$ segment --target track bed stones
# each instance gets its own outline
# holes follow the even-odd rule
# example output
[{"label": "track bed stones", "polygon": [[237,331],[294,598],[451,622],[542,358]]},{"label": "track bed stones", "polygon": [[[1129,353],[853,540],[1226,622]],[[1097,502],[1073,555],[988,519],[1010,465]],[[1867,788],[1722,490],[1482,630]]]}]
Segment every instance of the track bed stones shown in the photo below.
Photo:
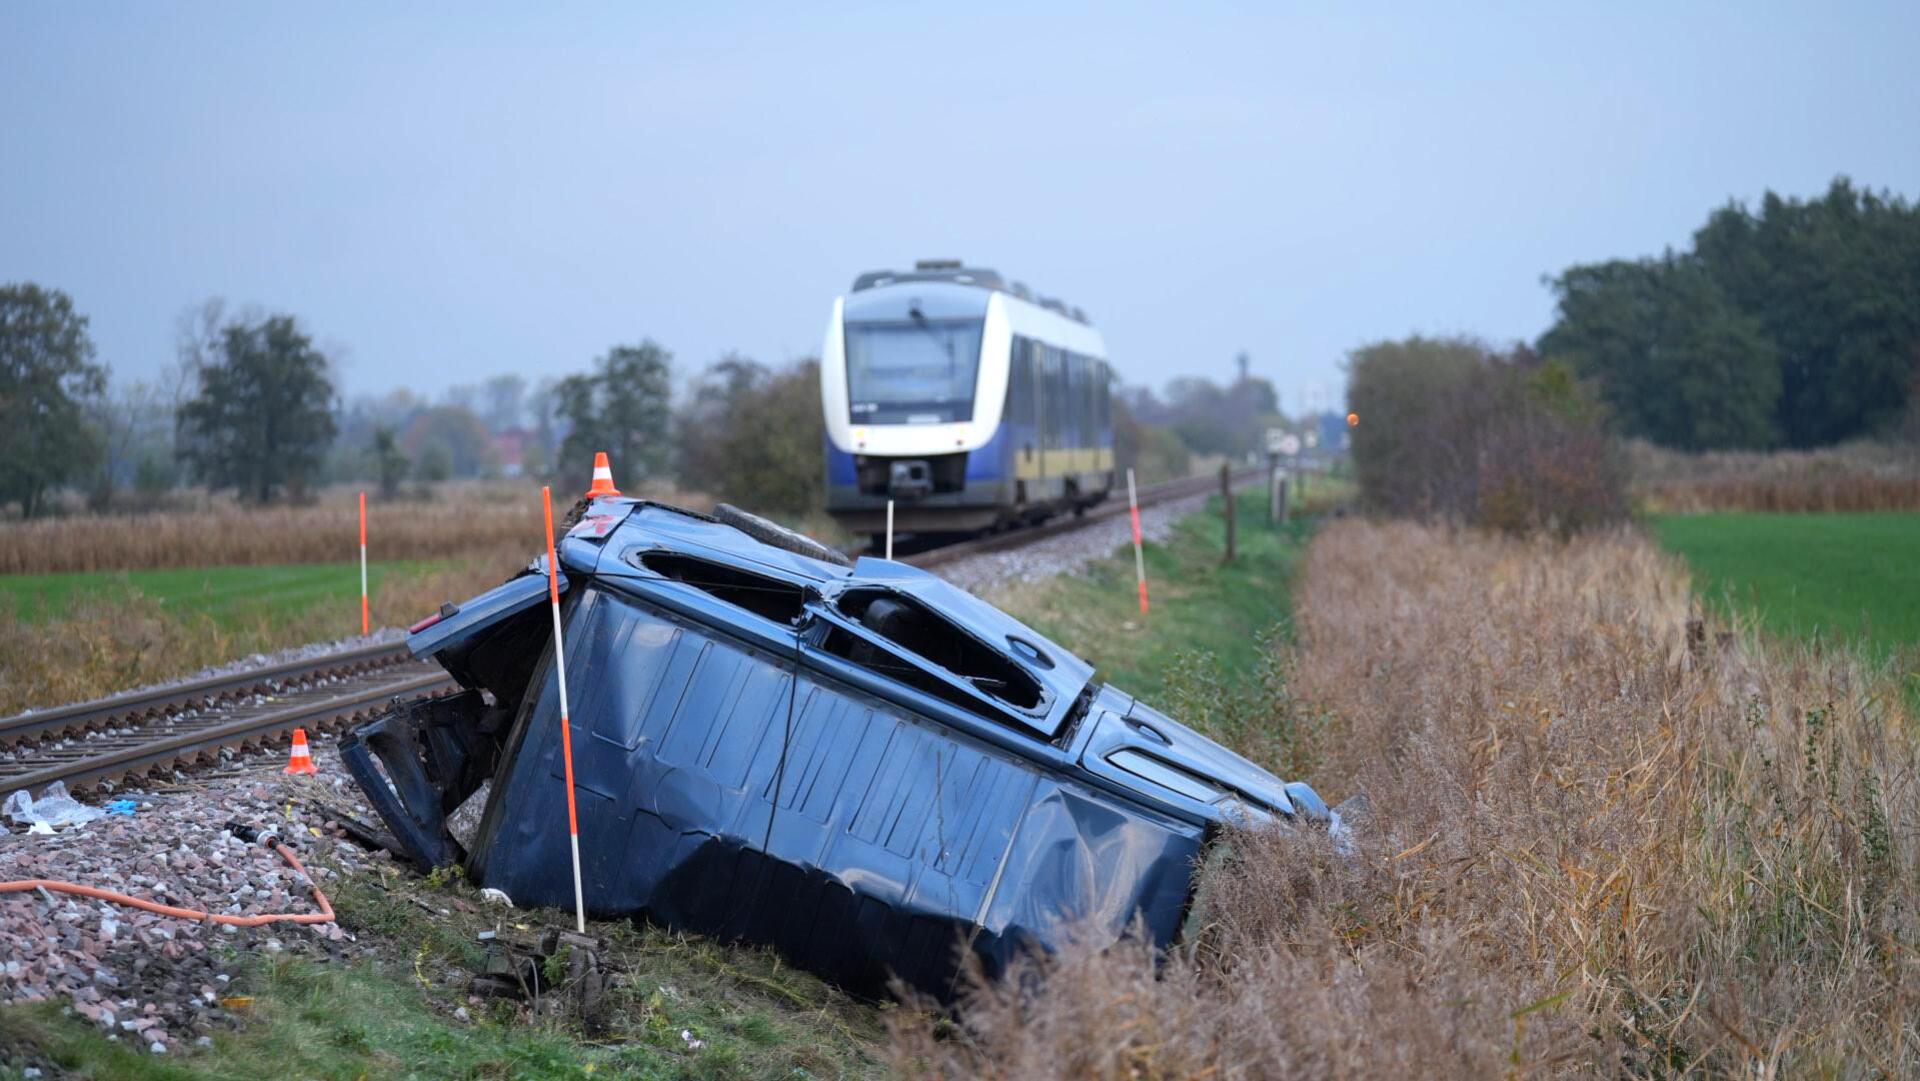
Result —
[{"label": "track bed stones", "polygon": [[[354,813],[364,811],[328,740],[314,750],[322,772],[318,778],[287,777],[277,772],[284,755],[274,752],[235,754],[220,774],[198,774],[185,783],[121,790],[115,797],[135,801],[133,815],[111,815],[46,834],[0,833],[0,880],[47,879],[101,888],[168,905],[236,915],[316,912],[310,887],[278,854],[226,831],[228,820],[274,828],[300,856],[322,891],[343,874],[358,873],[373,859],[361,850],[335,842],[313,802],[326,802]],[[252,955],[297,951],[328,958],[357,947],[340,925],[279,923],[252,928],[178,919],[111,902],[36,889],[0,896],[0,1002],[61,1001],[111,1036],[152,1052],[172,1051],[222,1025],[234,1023],[244,995],[233,987]]]},{"label": "track bed stones", "polygon": [[[932,572],[977,595],[1008,585],[1033,582],[1074,571],[1110,555],[1131,540],[1129,519],[1122,514],[1070,532],[1051,536],[1023,546],[969,556],[934,568]],[[1210,493],[1191,496],[1155,504],[1140,511],[1143,538],[1149,541],[1165,541],[1177,520],[1203,510]]]}]

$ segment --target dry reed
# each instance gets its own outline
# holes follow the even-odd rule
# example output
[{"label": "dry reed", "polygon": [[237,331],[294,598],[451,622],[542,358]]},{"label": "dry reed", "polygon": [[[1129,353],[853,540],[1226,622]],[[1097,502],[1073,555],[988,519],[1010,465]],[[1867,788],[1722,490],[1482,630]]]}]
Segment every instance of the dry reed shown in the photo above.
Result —
[{"label": "dry reed", "polygon": [[1206,877],[1196,912],[1206,928],[1158,963],[1146,950],[1072,951],[969,994],[957,1029],[910,1010],[894,1015],[893,1068],[913,1076],[1200,1078],[1549,1075],[1912,1076],[1920,1067],[1915,823],[1920,821],[1920,763],[1911,716],[1849,656],[1711,635],[1690,646],[1692,604],[1683,567],[1627,531],[1566,542],[1502,540],[1406,524],[1347,521],[1329,526],[1313,544],[1296,595],[1298,635],[1276,721],[1318,734],[1283,771],[1307,776],[1332,797],[1363,791],[1375,807],[1353,856],[1335,855],[1324,841],[1276,831],[1230,837],[1231,855]]},{"label": "dry reed", "polygon": [[[358,558],[358,521],[355,492],[334,488],[314,505],[257,508],[219,502],[201,510],[0,522],[0,575],[211,566],[348,562]],[[416,561],[459,559],[504,545],[517,545],[531,552],[539,546],[542,527],[538,484],[452,484],[417,497],[369,504],[369,545],[374,559]],[[711,506],[708,498],[649,484],[635,494],[701,509]],[[554,493],[556,514],[563,513],[578,494],[570,489]]]},{"label": "dry reed", "polygon": [[1813,451],[1680,453],[1641,443],[1631,444],[1629,453],[1637,497],[1652,511],[1680,513],[1719,511],[1821,512],[1920,510],[1920,448],[1902,444],[1861,442]]}]

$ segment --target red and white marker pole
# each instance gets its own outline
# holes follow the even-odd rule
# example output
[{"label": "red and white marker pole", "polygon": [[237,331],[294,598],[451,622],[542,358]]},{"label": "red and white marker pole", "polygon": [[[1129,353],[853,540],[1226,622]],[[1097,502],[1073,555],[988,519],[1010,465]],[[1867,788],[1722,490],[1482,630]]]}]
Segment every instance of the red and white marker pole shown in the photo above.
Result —
[{"label": "red and white marker pole", "polygon": [[359,535],[360,579],[362,599],[362,636],[370,635],[370,610],[368,596],[367,553],[367,516],[365,491],[360,491],[359,496]]},{"label": "red and white marker pole", "polygon": [[1140,611],[1144,616],[1149,611],[1148,588],[1144,568],[1143,545],[1141,525],[1137,501],[1134,470],[1130,467],[1127,471],[1128,486],[1133,545],[1135,557]]},{"label": "red and white marker pole", "polygon": [[573,764],[571,750],[570,719],[557,578],[557,571],[550,488],[543,487],[543,509],[545,519],[549,588],[553,627],[553,639],[559,696],[560,719],[574,890],[576,899],[577,932],[585,935],[586,929]]}]

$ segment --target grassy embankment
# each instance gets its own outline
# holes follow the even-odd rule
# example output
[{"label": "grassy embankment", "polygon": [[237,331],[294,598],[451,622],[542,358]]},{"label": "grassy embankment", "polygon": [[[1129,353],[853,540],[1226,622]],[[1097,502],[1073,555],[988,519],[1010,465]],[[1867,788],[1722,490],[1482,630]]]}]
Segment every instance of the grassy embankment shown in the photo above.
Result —
[{"label": "grassy embankment", "polygon": [[[887,1008],[855,1002],[763,951],[609,922],[592,929],[612,938],[619,983],[599,1028],[578,1018],[533,1017],[517,1009],[466,1004],[464,985],[478,957],[474,933],[494,923],[462,883],[431,884],[396,874],[383,886],[365,878],[335,887],[334,902],[344,927],[377,947],[381,960],[328,965],[292,958],[256,962],[237,990],[256,1000],[245,1028],[218,1036],[214,1048],[165,1061],[106,1040],[52,1006],[0,1009],[0,1045],[31,1050],[43,1059],[99,1076],[132,1078],[304,1076],[725,1077],[825,1077],[877,1075],[884,1069]],[[1223,523],[1217,507],[1179,523],[1171,542],[1147,549],[1155,589],[1152,615],[1138,620],[1129,551],[1121,550],[1086,573],[1016,590],[1000,600],[1058,640],[1097,661],[1104,677],[1214,731],[1246,722],[1276,675],[1260,642],[1283,622],[1300,525],[1281,535],[1267,529],[1257,499],[1240,499],[1239,560],[1220,565]],[[533,927],[564,921],[564,913],[520,914]],[[414,895],[449,915],[429,913],[409,899]],[[451,1016],[463,1004],[475,1018],[469,1024]]]},{"label": "grassy embankment", "polygon": [[1139,613],[1133,557],[1126,547],[1076,573],[1032,584],[1010,585],[989,593],[987,598],[1096,665],[1096,676],[1280,771],[1296,767],[1288,754],[1295,732],[1268,724],[1287,693],[1276,648],[1288,637],[1289,585],[1313,519],[1296,518],[1280,529],[1268,526],[1265,505],[1254,492],[1236,498],[1236,560],[1223,564],[1225,522],[1218,498],[1210,500],[1206,510],[1177,522],[1168,543],[1147,546],[1145,558],[1151,607],[1144,617]]}]

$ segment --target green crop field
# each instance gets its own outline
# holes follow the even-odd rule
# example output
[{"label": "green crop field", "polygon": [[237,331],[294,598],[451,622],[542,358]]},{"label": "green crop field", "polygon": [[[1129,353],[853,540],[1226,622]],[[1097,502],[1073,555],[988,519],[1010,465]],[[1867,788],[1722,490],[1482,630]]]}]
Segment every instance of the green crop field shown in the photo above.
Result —
[{"label": "green crop field", "polygon": [[[110,601],[138,594],[156,603],[162,610],[175,615],[206,615],[222,628],[297,618],[330,606],[340,611],[340,634],[357,632],[359,579],[357,563],[238,566],[0,576],[0,607],[9,607],[17,618],[30,622],[44,622],[89,601]],[[428,569],[429,563],[370,563],[369,588],[376,593],[387,575]]]},{"label": "green crop field", "polygon": [[1863,642],[1872,653],[1882,657],[1920,645],[1920,512],[1814,513],[1725,513],[1657,516],[1652,523],[1662,544],[1684,556],[1694,572],[1696,590],[1711,603],[1730,605],[1755,617],[1763,628],[1776,634]]}]

